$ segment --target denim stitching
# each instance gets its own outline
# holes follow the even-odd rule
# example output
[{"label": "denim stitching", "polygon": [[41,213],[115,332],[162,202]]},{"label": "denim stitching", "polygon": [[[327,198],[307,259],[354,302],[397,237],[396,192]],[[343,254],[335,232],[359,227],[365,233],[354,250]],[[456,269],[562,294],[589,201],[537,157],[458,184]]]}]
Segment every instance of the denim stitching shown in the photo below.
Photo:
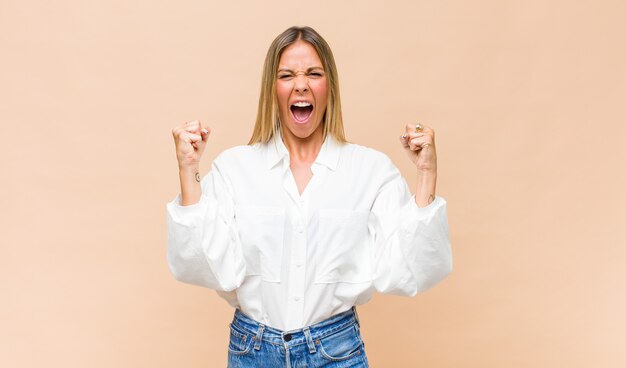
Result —
[{"label": "denim stitching", "polygon": [[243,335],[242,339],[246,340],[245,341],[245,346],[244,344],[245,349],[242,351],[232,350],[230,347],[230,341],[229,344],[228,351],[229,353],[234,355],[241,356],[246,354],[250,352],[250,351],[252,339],[251,339],[247,337],[249,335]]}]

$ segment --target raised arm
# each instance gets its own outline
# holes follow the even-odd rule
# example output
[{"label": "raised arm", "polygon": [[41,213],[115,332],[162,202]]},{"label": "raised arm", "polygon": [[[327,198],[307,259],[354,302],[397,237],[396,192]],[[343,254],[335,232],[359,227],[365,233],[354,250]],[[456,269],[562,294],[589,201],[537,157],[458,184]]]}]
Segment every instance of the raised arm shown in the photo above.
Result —
[{"label": "raised arm", "polygon": [[167,211],[168,246],[167,253],[168,265],[175,278],[179,281],[223,291],[231,291],[240,286],[245,276],[246,267],[234,217],[234,203],[232,190],[222,173],[217,159],[213,162],[209,173],[201,180],[199,173],[199,160],[207,140],[209,131],[203,132],[199,122],[192,122],[172,130],[176,143],[181,189],[181,193],[166,206]]},{"label": "raised arm", "polygon": [[386,173],[384,182],[373,205],[368,226],[373,237],[374,284],[377,291],[390,294],[413,295],[434,286],[451,272],[452,266],[451,247],[449,237],[446,204],[445,200],[435,195],[437,172],[436,152],[434,142],[434,132],[431,128],[418,124],[408,124],[400,140],[408,156],[417,168],[418,180],[415,193],[412,197],[408,186],[395,166],[388,159],[379,170]]}]

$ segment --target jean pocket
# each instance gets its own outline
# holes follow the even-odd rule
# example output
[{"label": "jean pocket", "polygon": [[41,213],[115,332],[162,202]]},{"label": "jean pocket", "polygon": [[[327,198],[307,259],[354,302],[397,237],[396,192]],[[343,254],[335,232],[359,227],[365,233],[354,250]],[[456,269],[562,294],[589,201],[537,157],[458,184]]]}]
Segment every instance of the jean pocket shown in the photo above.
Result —
[{"label": "jean pocket", "polygon": [[350,325],[350,326],[329,336],[316,340],[316,343],[319,347],[320,353],[326,360],[333,361],[343,361],[360,355],[363,353],[362,348],[363,344],[359,334],[354,325]]},{"label": "jean pocket", "polygon": [[245,355],[251,351],[252,343],[252,335],[243,332],[236,328],[231,324],[230,331],[230,338],[229,342],[228,349],[229,354],[238,355]]}]

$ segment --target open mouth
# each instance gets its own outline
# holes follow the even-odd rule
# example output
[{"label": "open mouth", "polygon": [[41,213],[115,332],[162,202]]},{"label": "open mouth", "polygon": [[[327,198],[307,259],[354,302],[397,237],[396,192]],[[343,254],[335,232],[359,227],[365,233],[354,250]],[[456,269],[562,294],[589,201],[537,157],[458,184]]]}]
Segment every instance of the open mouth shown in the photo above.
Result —
[{"label": "open mouth", "polygon": [[307,122],[311,115],[313,110],[313,105],[308,102],[296,102],[290,106],[290,110],[295,121],[299,123],[303,123]]}]

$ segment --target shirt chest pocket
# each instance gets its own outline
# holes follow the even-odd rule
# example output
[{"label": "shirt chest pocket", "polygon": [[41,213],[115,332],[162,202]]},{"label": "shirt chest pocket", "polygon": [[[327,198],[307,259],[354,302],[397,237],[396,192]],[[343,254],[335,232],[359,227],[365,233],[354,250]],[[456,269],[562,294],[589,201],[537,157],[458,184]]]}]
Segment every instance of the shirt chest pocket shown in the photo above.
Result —
[{"label": "shirt chest pocket", "polygon": [[237,205],[235,208],[235,217],[238,228],[247,269],[246,275],[260,275],[264,281],[275,282],[280,282],[281,269],[282,263],[284,224],[285,222],[285,208],[279,207]]},{"label": "shirt chest pocket", "polygon": [[372,277],[368,227],[369,212],[338,209],[319,210],[317,238],[313,248],[315,263],[315,283],[334,283],[338,282],[357,283],[371,281]]}]

